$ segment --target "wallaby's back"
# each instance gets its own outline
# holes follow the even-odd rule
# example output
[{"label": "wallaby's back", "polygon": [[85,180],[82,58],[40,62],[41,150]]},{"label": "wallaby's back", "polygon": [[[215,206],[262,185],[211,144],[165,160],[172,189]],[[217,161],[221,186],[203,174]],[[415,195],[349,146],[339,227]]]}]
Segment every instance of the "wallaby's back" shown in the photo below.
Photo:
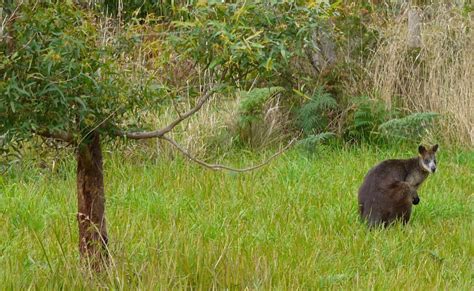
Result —
[{"label": "wallaby's back", "polygon": [[416,157],[411,159],[396,159],[386,160],[373,167],[367,174],[359,190],[358,196],[359,210],[361,216],[368,221],[370,226],[381,224],[387,225],[397,219],[401,219],[406,223],[410,218],[412,204],[418,204],[419,200],[417,190],[421,183],[425,180],[429,173],[429,166],[433,167],[432,172],[437,169],[431,165],[436,162],[434,155],[437,149],[437,145],[430,150],[426,150],[423,146],[419,146],[420,157]]},{"label": "wallaby's back", "polygon": [[395,213],[402,212],[406,212],[405,216],[409,216],[413,199],[415,193],[408,193],[409,189],[400,187],[397,181],[404,181],[409,175],[409,171],[410,165],[417,162],[417,159],[411,159],[407,160],[386,160],[377,165],[368,172],[359,190],[359,207],[360,213],[363,218],[368,220],[370,226],[382,223],[387,224],[392,222],[396,217]]}]

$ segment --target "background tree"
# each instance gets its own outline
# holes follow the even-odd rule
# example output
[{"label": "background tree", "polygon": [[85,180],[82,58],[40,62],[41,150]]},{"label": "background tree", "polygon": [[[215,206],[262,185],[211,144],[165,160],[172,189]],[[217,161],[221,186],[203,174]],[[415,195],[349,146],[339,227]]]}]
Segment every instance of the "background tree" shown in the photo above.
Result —
[{"label": "background tree", "polygon": [[[92,17],[69,4],[55,4],[40,3],[33,7],[23,5],[9,34],[15,39],[14,50],[2,46],[0,70],[4,78],[0,85],[0,116],[2,120],[0,127],[0,133],[7,142],[31,140],[34,134],[66,143],[77,147],[77,169],[78,219],[80,238],[79,248],[82,254],[89,257],[102,259],[108,239],[104,213],[105,206],[101,144],[101,139],[114,132],[113,124],[123,117],[126,111],[138,104],[136,99],[126,98],[126,92],[119,90],[124,83],[117,73],[108,50],[98,46],[98,36]],[[101,261],[95,259],[94,266]]]},{"label": "background tree", "polygon": [[[26,141],[33,144],[37,136],[72,145],[76,149],[79,244],[80,253],[90,260],[96,269],[107,256],[106,248],[108,239],[105,216],[105,202],[101,143],[119,136],[134,139],[160,138],[169,142],[189,158],[208,168],[241,171],[253,170],[266,163],[244,169],[236,169],[219,165],[208,164],[193,157],[167,135],[180,123],[200,110],[206,101],[223,86],[218,82],[228,80],[225,67],[213,71],[218,81],[210,87],[193,94],[197,100],[192,108],[161,129],[146,131],[136,129],[133,120],[143,106],[152,103],[158,104],[162,99],[160,90],[151,90],[149,84],[139,86],[127,80],[127,71],[122,69],[117,61],[117,50],[110,46],[104,45],[96,27],[97,22],[91,11],[78,9],[74,4],[40,2],[33,6],[22,5],[9,33],[15,40],[13,49],[2,45],[0,52],[0,72],[4,79],[0,83],[0,135],[6,143]],[[278,155],[281,151],[272,156],[269,160]]]}]

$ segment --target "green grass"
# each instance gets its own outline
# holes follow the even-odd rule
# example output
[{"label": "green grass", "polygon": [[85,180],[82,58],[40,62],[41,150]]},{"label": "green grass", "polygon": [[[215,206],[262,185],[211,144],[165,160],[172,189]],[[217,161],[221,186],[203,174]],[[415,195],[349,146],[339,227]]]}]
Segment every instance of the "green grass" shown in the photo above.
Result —
[{"label": "green grass", "polygon": [[[473,235],[474,153],[470,151],[441,152],[439,156],[439,172],[429,178],[419,190],[421,202],[415,209],[409,225],[370,231],[358,218],[356,196],[357,190],[367,170],[380,160],[391,157],[410,157],[410,152],[401,150],[377,150],[373,148],[341,149],[322,148],[316,155],[311,156],[294,149],[264,168],[250,173],[234,174],[206,170],[182,160],[148,160],[144,157],[125,158],[120,154],[107,154],[105,159],[108,227],[113,264],[107,272],[91,277],[79,262],[76,218],[75,173],[73,161],[62,163],[59,170],[54,173],[23,165],[0,178],[0,289],[51,288],[80,289],[106,287],[117,289],[223,288],[296,289],[418,289],[473,290]],[[258,161],[264,157],[241,155],[233,164],[245,164]]]}]

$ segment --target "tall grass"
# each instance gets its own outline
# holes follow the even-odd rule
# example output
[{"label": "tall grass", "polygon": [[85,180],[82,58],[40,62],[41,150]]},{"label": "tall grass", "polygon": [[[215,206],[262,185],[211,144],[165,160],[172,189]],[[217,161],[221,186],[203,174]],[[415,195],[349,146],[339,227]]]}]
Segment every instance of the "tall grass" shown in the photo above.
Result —
[{"label": "tall grass", "polygon": [[419,51],[410,51],[407,45],[407,32],[406,13],[388,22],[387,27],[381,29],[383,41],[378,47],[373,57],[369,62],[369,75],[371,80],[370,91],[375,93],[375,98],[381,98],[386,101],[388,105],[400,105],[413,112],[435,111],[443,115],[441,122],[442,136],[448,141],[474,145],[474,83],[472,77],[474,73],[474,60],[472,52],[474,45],[474,36],[472,30],[473,20],[472,15],[463,15],[462,11],[455,7],[432,4],[423,8],[422,45]]},{"label": "tall grass", "polygon": [[[125,163],[122,154],[106,154],[105,162],[108,224],[112,262],[109,269],[98,276],[92,276],[80,263],[78,258],[74,162],[70,159],[60,162],[56,172],[52,173],[26,164],[0,178],[0,289],[55,289],[110,288],[123,290],[136,289],[245,289],[369,289],[470,290],[472,286],[472,260],[474,253],[472,234],[474,180],[472,170],[474,163],[472,152],[441,151],[439,158],[439,171],[427,180],[420,190],[421,204],[415,207],[410,225],[370,231],[359,220],[357,212],[356,191],[366,171],[379,160],[393,157],[412,156],[409,150],[380,151],[373,148],[339,149],[319,148],[315,155],[307,156],[295,149],[258,171],[238,175],[204,170],[181,159],[155,159],[135,153]],[[235,164],[247,164],[262,159],[260,155],[237,154],[227,162]]]}]

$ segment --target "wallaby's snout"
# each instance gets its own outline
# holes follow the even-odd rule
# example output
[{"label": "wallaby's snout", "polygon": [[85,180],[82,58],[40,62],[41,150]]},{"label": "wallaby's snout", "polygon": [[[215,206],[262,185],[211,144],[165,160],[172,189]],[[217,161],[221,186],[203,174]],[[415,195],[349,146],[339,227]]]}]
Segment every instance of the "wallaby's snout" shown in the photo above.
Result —
[{"label": "wallaby's snout", "polygon": [[427,167],[431,173],[435,173],[437,168],[436,161],[437,160],[432,160],[428,162]]}]

